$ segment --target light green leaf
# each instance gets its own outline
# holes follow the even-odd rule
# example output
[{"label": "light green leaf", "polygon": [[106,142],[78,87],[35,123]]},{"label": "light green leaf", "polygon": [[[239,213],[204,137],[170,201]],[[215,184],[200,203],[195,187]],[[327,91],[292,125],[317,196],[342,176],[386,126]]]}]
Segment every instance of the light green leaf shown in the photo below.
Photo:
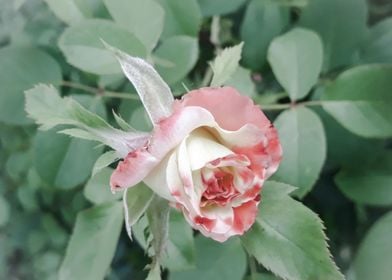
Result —
[{"label": "light green leaf", "polygon": [[283,6],[296,7],[302,8],[307,6],[311,0],[271,0],[278,3]]},{"label": "light green leaf", "polygon": [[361,244],[356,255],[350,271],[353,277],[348,279],[363,280],[373,279],[382,280],[390,280],[392,273],[391,259],[392,257],[392,243],[390,238],[392,229],[392,212],[389,212],[379,219],[368,232]]},{"label": "light green leaf", "polygon": [[119,159],[117,152],[113,151],[108,151],[104,153],[103,153],[96,161],[93,167],[92,174],[93,175],[94,175],[99,172],[103,169],[111,164],[118,159]]},{"label": "light green leaf", "polygon": [[349,65],[353,62],[353,57],[361,41],[365,38],[367,31],[367,20],[368,16],[367,9],[367,5],[365,0],[347,0],[343,1],[339,0],[312,0],[302,11],[299,22],[300,26],[311,29],[318,33],[323,40],[324,50],[324,63],[323,70],[333,69],[340,66]]},{"label": "light green leaf", "polygon": [[190,280],[197,280],[201,279],[206,280],[235,280],[242,279],[246,271],[246,255],[242,248],[238,239],[233,238],[223,243],[219,243],[211,239],[206,238],[201,235],[195,237],[196,249],[196,268],[191,270],[176,272],[171,272],[169,279],[172,280],[181,280],[185,279]]},{"label": "light green leaf", "polygon": [[163,59],[171,63],[171,65],[161,65],[157,64],[156,67],[157,70],[165,81],[169,84],[174,84],[178,82],[186,76],[195,65],[198,58],[199,52],[197,39],[191,37],[185,36],[175,36],[168,39],[164,40],[154,53],[154,55],[160,59]]},{"label": "light green leaf", "polygon": [[33,123],[27,117],[23,109],[24,99],[23,92],[39,82],[59,84],[61,80],[61,70],[58,64],[52,57],[40,50],[35,48],[21,47],[5,47],[0,50],[0,85],[0,121],[8,124],[17,125],[23,125]]},{"label": "light green leaf", "polygon": [[4,197],[0,195],[0,227],[4,226],[8,223],[10,216],[11,208],[8,202]]},{"label": "light green leaf", "polygon": [[121,73],[121,69],[116,60],[109,50],[106,49],[101,41],[102,40],[122,50],[135,56],[142,57],[146,57],[146,50],[144,46],[136,36],[128,32],[125,28],[118,26],[113,22],[107,20],[97,19],[90,19],[68,28],[64,31],[59,40],[59,46],[61,50],[70,64],[84,71],[100,75],[109,74]]},{"label": "light green leaf", "polygon": [[241,54],[243,45],[243,43],[238,44],[238,45],[224,49],[210,64],[214,74],[211,83],[211,87],[218,87],[224,85],[226,81],[230,79],[239,66],[239,62],[241,58]]},{"label": "light green leaf", "polygon": [[[48,129],[60,125],[68,125],[75,126],[85,132],[83,135],[80,131],[70,130],[62,130],[63,133],[70,133],[70,135],[101,142],[111,147],[118,152],[119,156],[125,156],[132,150],[144,144],[147,134],[139,132],[125,132],[112,127],[101,117],[87,110],[73,99],[69,97],[61,98],[55,88],[45,85],[39,85],[26,92],[26,110],[29,116],[35,120],[37,124],[41,125],[41,129]],[[100,99],[95,99],[88,97],[93,106],[100,103]]]},{"label": "light green leaf", "polygon": [[123,219],[122,205],[118,202],[111,202],[88,209],[83,211],[78,214],[72,235],[67,248],[64,259],[59,271],[58,279],[62,280],[77,279],[92,280],[103,279],[109,267],[115,252],[117,243],[121,230]]},{"label": "light green leaf", "polygon": [[186,35],[190,36],[197,37],[201,23],[202,17],[199,5],[196,0],[157,0],[161,4],[165,11],[165,22],[162,37],[167,38],[178,35]]},{"label": "light green leaf", "polygon": [[85,17],[84,15],[77,5],[74,0],[44,0],[48,5],[49,7],[57,17],[69,25],[73,25],[78,23],[84,19]]},{"label": "light green leaf", "polygon": [[163,30],[165,13],[160,4],[153,0],[103,0],[110,13],[116,22],[138,38],[144,45],[148,51],[151,51],[156,45]]},{"label": "light green leaf", "polygon": [[310,110],[305,107],[300,106],[283,112],[276,120],[274,124],[278,131],[283,151],[283,158],[278,170],[274,176],[278,180],[292,185],[299,188],[295,191],[295,195],[301,198],[307,194],[315,183],[323,166],[326,156],[326,139],[322,123],[318,116]]},{"label": "light green leaf", "polygon": [[129,188],[124,191],[123,201],[125,214],[125,222],[127,233],[132,240],[132,227],[140,218],[145,212],[149,206],[154,196],[154,194],[144,183],[140,183],[133,187]]},{"label": "light green leaf", "polygon": [[159,264],[155,263],[150,270],[146,279],[147,280],[161,280],[161,272]]},{"label": "light green leaf", "polygon": [[392,152],[385,152],[382,156],[367,165],[362,164],[353,168],[344,168],[339,172],[335,178],[336,183],[341,191],[352,200],[358,203],[379,206],[385,206],[392,205]]},{"label": "light green leaf", "polygon": [[348,69],[327,87],[322,99],[325,100],[323,108],[330,114],[343,126],[352,132],[365,137],[383,138],[392,136],[392,112],[391,108],[392,100],[392,94],[390,94],[392,89],[392,67],[388,65],[366,65]]},{"label": "light green leaf", "polygon": [[224,84],[235,88],[243,95],[245,95],[251,97],[255,97],[257,93],[256,94],[256,89],[255,85],[252,80],[251,75],[251,71],[240,66],[239,66],[228,81]]},{"label": "light green leaf", "polygon": [[390,17],[381,21],[371,28],[367,38],[363,44],[361,48],[360,56],[360,60],[364,63],[392,63],[392,50],[390,47],[392,44],[392,19]]},{"label": "light green leaf", "polygon": [[317,81],[321,70],[323,53],[322,44],[321,40],[315,32],[304,29],[296,28],[273,40],[268,50],[268,60],[271,66],[275,76],[279,82],[288,93],[292,101],[304,98]]},{"label": "light green leaf", "polygon": [[112,111],[114,117],[117,124],[122,130],[127,131],[136,131],[133,127],[126,122],[123,118],[114,111]]},{"label": "light green leaf", "polygon": [[172,210],[170,214],[169,221],[169,237],[163,259],[162,265],[166,267],[171,271],[177,271],[186,270],[190,269],[195,268],[195,247],[193,235],[193,231],[189,224],[185,220],[183,215],[179,211]]},{"label": "light green leaf", "polygon": [[289,23],[289,10],[271,1],[251,0],[247,7],[243,21],[240,28],[240,34],[241,38],[244,42],[243,55],[243,64],[254,70],[258,70],[262,68],[266,61],[267,49],[274,37],[279,35]]},{"label": "light green leaf", "polygon": [[110,202],[118,200],[121,198],[121,193],[111,193],[110,188],[109,181],[110,183],[110,177],[114,169],[108,168],[104,168],[99,172],[91,177],[85,186],[84,190],[84,194],[85,198],[94,204],[102,204],[106,202]]},{"label": "light green leaf", "polygon": [[254,274],[249,276],[244,279],[246,280],[278,280],[280,279],[271,274],[263,273],[256,273]]},{"label": "light green leaf", "polygon": [[202,13],[204,17],[207,17],[215,15],[220,15],[227,14],[233,12],[237,10],[244,4],[245,0],[212,0],[214,1],[208,0],[198,0]]},{"label": "light green leaf", "polygon": [[295,280],[307,280],[314,279],[333,280],[344,279],[343,275],[339,272],[336,266],[331,259],[328,249],[322,223],[318,216],[301,203],[291,198],[287,193],[291,187],[281,183],[273,182],[267,182],[263,187],[262,193],[263,201],[260,205],[259,212],[256,222],[249,231],[241,239],[244,246],[249,253],[254,256],[262,265],[275,274],[284,279]]}]

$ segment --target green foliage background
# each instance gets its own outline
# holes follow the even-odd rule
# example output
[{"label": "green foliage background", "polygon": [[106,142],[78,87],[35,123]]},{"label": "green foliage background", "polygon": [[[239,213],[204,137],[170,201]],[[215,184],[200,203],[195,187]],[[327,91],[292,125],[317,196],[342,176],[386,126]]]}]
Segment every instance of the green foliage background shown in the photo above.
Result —
[{"label": "green foliage background", "polygon": [[[261,106],[277,127],[284,150],[284,158],[279,170],[272,179],[297,187],[294,191],[284,184],[267,183],[257,223],[246,236],[220,244],[193,233],[178,213],[173,212],[169,219],[169,240],[163,275],[164,279],[305,279],[342,279],[329,263],[327,250],[317,250],[325,247],[320,221],[300,201],[319,215],[323,222],[333,260],[348,279],[390,279],[392,272],[392,144],[392,6],[390,1],[340,0],[47,0],[0,0],[0,279],[144,279],[148,272],[143,268],[149,263],[147,219],[144,215],[135,226],[134,234],[138,242],[131,242],[124,228],[122,206],[110,192],[108,182],[112,166],[99,170],[96,160],[108,149],[95,143],[58,133],[63,127],[45,131],[39,131],[24,110],[24,91],[40,83],[53,84],[63,96],[71,96],[85,107],[114,124],[113,109],[136,129],[149,131],[151,126],[132,86],[125,80],[115,59],[103,45],[100,38],[124,51],[152,62],[177,97],[190,89],[209,85],[215,71],[213,83],[234,86]],[[236,45],[244,41],[240,67],[231,69],[222,51],[226,47]],[[272,189],[281,190],[286,196],[274,195]],[[209,63],[220,53],[222,57],[209,67]],[[142,214],[145,205],[134,205]],[[128,194],[128,204],[137,202]],[[108,161],[114,156],[109,153],[105,154]],[[56,104],[49,104],[56,112]]]}]

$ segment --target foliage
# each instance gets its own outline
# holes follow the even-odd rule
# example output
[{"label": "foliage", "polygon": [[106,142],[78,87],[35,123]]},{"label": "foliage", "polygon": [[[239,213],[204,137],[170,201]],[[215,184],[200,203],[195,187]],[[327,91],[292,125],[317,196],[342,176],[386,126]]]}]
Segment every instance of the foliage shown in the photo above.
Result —
[{"label": "foliage", "polygon": [[[389,279],[391,274],[391,258],[392,163],[391,159],[392,109],[392,31],[391,5],[368,0],[174,0],[44,0],[14,1],[0,0],[0,249],[0,279],[146,279],[199,279],[343,279]],[[118,159],[127,153],[137,130],[148,131],[152,128],[147,116],[159,111],[150,100],[140,100],[135,92],[145,90],[170,93],[170,89],[176,96],[211,83],[215,86],[231,85],[252,98],[275,123],[285,152],[280,168],[271,181],[265,183],[256,224],[245,234],[221,244],[196,234],[177,211],[169,208],[143,184],[116,195],[110,192],[109,177]],[[111,45],[120,60],[125,59],[123,52],[146,59],[157,69],[141,75],[132,87],[126,80],[112,48],[106,45]],[[149,79],[160,80],[159,75],[171,87],[146,88]],[[140,133],[136,141],[145,141],[146,134]],[[146,113],[141,102],[152,107]]]}]

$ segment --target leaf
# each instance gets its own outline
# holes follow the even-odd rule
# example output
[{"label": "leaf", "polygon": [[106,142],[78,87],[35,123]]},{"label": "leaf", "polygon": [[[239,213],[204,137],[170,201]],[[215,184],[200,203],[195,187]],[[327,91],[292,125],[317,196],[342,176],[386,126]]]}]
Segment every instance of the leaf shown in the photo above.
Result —
[{"label": "leaf", "polygon": [[279,3],[279,5],[293,7],[300,7],[298,8],[306,7],[309,3],[312,0],[272,0],[275,2]]},{"label": "leaf", "polygon": [[151,51],[156,45],[163,30],[165,14],[162,6],[153,0],[103,0],[110,13],[116,22],[138,38],[144,45],[148,51]]},{"label": "leaf", "polygon": [[239,240],[234,238],[229,240],[224,243],[219,243],[204,237],[201,234],[195,237],[196,247],[196,268],[192,270],[173,272],[170,273],[169,280],[180,280],[184,279],[191,280],[197,280],[201,279],[206,280],[235,280],[242,279],[246,271],[246,257],[245,253],[241,247]]},{"label": "leaf", "polygon": [[391,108],[392,96],[390,93],[392,89],[392,67],[388,65],[365,65],[352,68],[344,72],[333,82],[328,86],[322,98],[325,102],[323,104],[323,108],[337,120],[344,127],[354,133],[366,137],[383,138],[392,136],[392,112]]},{"label": "leaf", "polygon": [[[148,133],[138,132],[126,132],[113,128],[101,117],[87,110],[76,101],[69,97],[61,98],[54,87],[45,85],[39,85],[25,92],[26,102],[25,108],[30,118],[35,119],[36,123],[39,124],[41,129],[49,129],[59,125],[68,125],[75,126],[86,132],[82,135],[79,130],[77,135],[74,130],[62,130],[63,133],[69,133],[73,136],[78,136],[83,138],[101,142],[111,147],[118,152],[119,156],[125,156],[131,151],[143,145],[148,137]],[[89,99],[94,103],[98,99]]]},{"label": "leaf", "polygon": [[170,116],[172,112],[172,104],[174,100],[170,88],[149,63],[137,57],[133,57],[105,43],[106,48],[110,50],[116,57],[120,63],[125,75],[131,82],[135,88],[153,124],[157,124],[161,119]]},{"label": "leaf", "polygon": [[90,280],[103,279],[109,267],[115,252],[118,239],[121,231],[123,219],[121,202],[111,202],[88,209],[83,211],[78,214],[74,228],[66,251],[65,256],[60,268],[58,277],[60,280],[75,279],[81,279]]},{"label": "leaf", "polygon": [[267,1],[251,0],[249,3],[245,12],[244,18],[240,28],[240,36],[242,41],[244,41],[244,45],[242,57],[243,63],[252,70],[258,70],[262,68],[266,61],[267,50],[272,40],[282,32],[289,22],[289,10],[271,1]]},{"label": "leaf", "polygon": [[155,51],[154,55],[160,59],[163,59],[171,63],[170,65],[162,65],[157,64],[156,68],[158,72],[168,84],[174,84],[182,80],[192,69],[195,65],[197,61],[199,53],[198,44],[197,39],[192,37],[184,36],[175,36],[168,39],[164,40],[160,46]]},{"label": "leaf", "polygon": [[268,60],[271,66],[275,76],[279,82],[288,93],[292,101],[304,98],[309,92],[312,87],[316,84],[321,70],[323,53],[322,42],[315,32],[304,29],[296,28],[273,40],[268,50]]},{"label": "leaf", "polygon": [[133,127],[126,122],[123,118],[114,111],[113,110],[113,115],[117,124],[122,130],[127,131],[136,131]]},{"label": "leaf", "polygon": [[372,162],[367,165],[360,165],[353,168],[344,168],[339,172],[335,178],[336,183],[341,191],[352,200],[361,204],[367,204],[377,206],[387,206],[392,205],[392,152],[384,152],[384,154]]},{"label": "leaf", "polygon": [[1,195],[0,196],[0,227],[1,227],[5,226],[8,222],[10,217],[11,212],[11,208],[7,200]]},{"label": "leaf", "polygon": [[149,206],[154,196],[154,194],[147,186],[141,183],[133,187],[129,188],[124,191],[123,199],[125,218],[125,224],[128,235],[132,240],[132,227],[140,218],[145,212]]},{"label": "leaf", "polygon": [[251,97],[255,97],[257,93],[256,94],[256,89],[255,85],[252,80],[251,75],[251,71],[240,66],[239,66],[228,81],[227,80],[225,84],[228,86],[231,86],[235,88],[242,94]]},{"label": "leaf", "polygon": [[23,108],[24,99],[23,92],[31,87],[35,84],[41,82],[45,82],[59,84],[61,80],[61,69],[55,60],[50,56],[44,52],[36,48],[28,47],[19,47],[12,46],[0,49],[0,85],[0,121],[12,125],[23,125],[33,123],[27,118]]},{"label": "leaf", "polygon": [[392,44],[392,18],[386,18],[375,25],[371,28],[367,38],[363,44],[361,48],[360,54],[360,58],[361,62],[366,63],[392,63],[392,51],[390,47]]},{"label": "leaf", "polygon": [[215,1],[207,0],[198,0],[202,13],[203,17],[208,17],[216,15],[222,15],[226,14],[231,13],[237,10],[244,4],[245,0],[213,0]]},{"label": "leaf", "polygon": [[110,21],[101,19],[90,19],[67,28],[61,36],[58,43],[59,47],[70,64],[84,71],[99,75],[120,73],[121,70],[112,54],[104,46],[101,41],[102,40],[118,48],[135,56],[142,57],[146,57],[146,49],[136,36],[128,32],[125,28],[121,27]]},{"label": "leaf", "polygon": [[326,156],[326,139],[322,123],[318,116],[310,110],[305,107],[294,107],[294,108],[283,112],[276,120],[274,124],[278,130],[279,136],[283,150],[283,158],[277,172],[274,176],[278,180],[298,187],[294,194],[301,198],[307,194],[312,188],[318,178],[324,163]]},{"label": "leaf", "polygon": [[360,246],[356,255],[354,261],[350,270],[353,275],[353,279],[360,280],[374,279],[381,280],[389,280],[392,273],[391,259],[392,257],[392,244],[390,236],[392,229],[392,212],[388,212],[376,222],[366,235]]},{"label": "leaf", "polygon": [[180,271],[195,268],[195,247],[192,229],[186,221],[181,213],[177,211],[172,210],[170,214],[169,221],[169,237],[163,259],[162,265],[168,268],[171,272],[176,271]]},{"label": "leaf", "polygon": [[241,239],[243,245],[249,254],[253,255],[262,265],[283,279],[300,280],[320,279],[331,280],[344,279],[343,275],[339,272],[336,266],[333,262],[327,248],[326,237],[323,231],[323,225],[318,216],[301,203],[291,198],[288,194],[293,187],[277,182],[266,182],[262,190],[262,201],[259,208],[259,214],[254,225]]},{"label": "leaf", "polygon": [[[312,0],[302,11],[299,22],[300,26],[310,29],[318,33],[322,39],[324,47],[324,57],[323,70],[326,71],[341,66],[352,64],[355,53],[361,41],[365,38],[367,31],[367,20],[368,16],[367,9],[367,5],[365,0],[347,0],[343,1],[339,0]],[[349,14],[356,15],[351,17],[346,16]]]},{"label": "leaf", "polygon": [[121,197],[121,193],[115,193],[115,194],[110,191],[110,184],[109,186],[110,177],[114,169],[108,168],[104,168],[98,173],[92,176],[86,184],[84,188],[84,194],[85,198],[94,204],[102,204],[107,202],[118,201]]},{"label": "leaf", "polygon": [[71,0],[44,0],[48,5],[49,7],[58,18],[69,25],[73,25],[78,23],[82,21],[85,17],[81,10],[79,8],[75,1]]},{"label": "leaf", "polygon": [[186,35],[194,37],[197,37],[200,27],[202,21],[202,17],[199,5],[196,0],[157,0],[161,4],[165,11],[165,22],[162,36],[164,39],[172,37],[178,35]]},{"label": "leaf", "polygon": [[214,60],[210,65],[212,69],[214,74],[211,83],[211,87],[219,87],[225,84],[226,81],[230,79],[239,66],[239,62],[241,58],[241,54],[243,45],[243,42],[235,46],[226,48],[225,48]]},{"label": "leaf", "polygon": [[271,274],[263,273],[256,273],[254,274],[249,276],[244,279],[247,280],[278,280],[280,279]]},{"label": "leaf", "polygon": [[92,174],[93,175],[94,175],[117,160],[119,157],[115,151],[108,151],[104,153],[103,153],[96,161],[93,167]]}]

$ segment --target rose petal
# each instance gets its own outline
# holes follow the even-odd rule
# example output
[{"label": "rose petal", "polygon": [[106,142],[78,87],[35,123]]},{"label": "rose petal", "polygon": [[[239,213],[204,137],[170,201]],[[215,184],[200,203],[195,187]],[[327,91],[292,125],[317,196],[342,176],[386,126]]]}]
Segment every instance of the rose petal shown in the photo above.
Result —
[{"label": "rose petal", "polygon": [[258,210],[257,205],[259,203],[253,200],[243,204],[240,206],[233,209],[234,215],[234,219],[233,228],[237,235],[238,234],[242,234],[246,231],[252,226],[255,221],[257,214]]}]

